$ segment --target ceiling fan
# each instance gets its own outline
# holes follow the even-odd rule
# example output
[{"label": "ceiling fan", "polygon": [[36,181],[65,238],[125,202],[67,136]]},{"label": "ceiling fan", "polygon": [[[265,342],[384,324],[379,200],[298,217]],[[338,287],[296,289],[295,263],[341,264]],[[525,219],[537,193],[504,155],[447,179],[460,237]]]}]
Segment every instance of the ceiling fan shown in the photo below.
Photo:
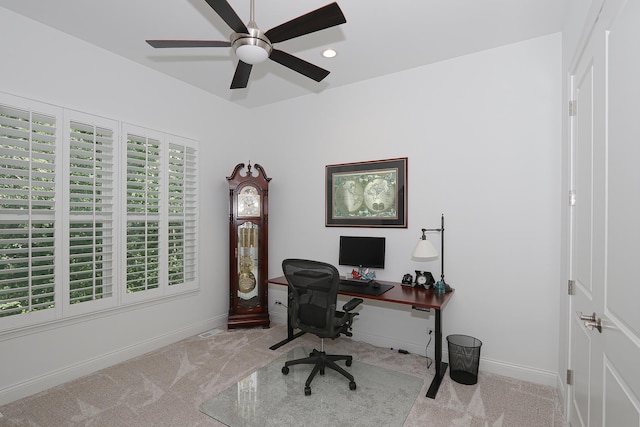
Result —
[{"label": "ceiling fan", "polygon": [[250,19],[246,26],[226,0],[205,0],[211,7],[227,24],[234,31],[231,35],[229,41],[207,40],[145,40],[148,44],[155,48],[223,47],[233,47],[235,52],[239,59],[230,89],[246,88],[253,65],[264,61],[268,58],[320,83],[330,72],[308,62],[283,51],[274,48],[273,44],[345,23],[346,19],[336,2],[332,3],[263,32],[257,26],[254,20],[254,0],[250,4]]}]

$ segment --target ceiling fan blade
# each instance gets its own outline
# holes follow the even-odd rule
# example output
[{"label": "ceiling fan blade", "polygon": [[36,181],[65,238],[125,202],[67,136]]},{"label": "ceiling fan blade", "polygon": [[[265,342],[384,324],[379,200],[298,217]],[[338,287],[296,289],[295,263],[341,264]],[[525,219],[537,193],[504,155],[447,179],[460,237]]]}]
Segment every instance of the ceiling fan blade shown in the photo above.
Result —
[{"label": "ceiling fan blade", "polygon": [[145,40],[148,44],[155,48],[179,48],[202,47],[230,47],[231,43],[228,41],[200,40]]},{"label": "ceiling fan blade", "polygon": [[226,0],[205,0],[211,7],[227,24],[234,32],[239,33],[248,33],[248,30],[246,26],[243,22],[238,16],[234,10]]},{"label": "ceiling fan blade", "polygon": [[307,34],[345,23],[346,19],[336,2],[330,4],[313,11],[275,27],[265,32],[265,36],[273,43],[277,43]]},{"label": "ceiling fan blade", "polygon": [[239,60],[231,85],[230,89],[246,88],[248,83],[249,77],[252,69],[252,65]]},{"label": "ceiling fan blade", "polygon": [[310,78],[318,82],[322,80],[330,73],[329,71],[310,63],[299,58],[277,49],[273,49],[269,58],[278,63]]}]

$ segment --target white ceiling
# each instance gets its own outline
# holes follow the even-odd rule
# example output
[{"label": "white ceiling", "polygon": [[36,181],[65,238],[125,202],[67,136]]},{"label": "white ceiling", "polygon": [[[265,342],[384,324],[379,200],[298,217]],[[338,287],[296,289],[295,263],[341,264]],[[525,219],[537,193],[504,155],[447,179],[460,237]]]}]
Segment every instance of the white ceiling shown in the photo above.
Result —
[{"label": "white ceiling", "polygon": [[[229,89],[237,60],[231,48],[152,49],[144,39],[187,39],[228,40],[232,31],[204,0],[0,0],[0,6],[193,85],[235,103],[250,108],[361,81],[479,51],[562,31],[567,0],[337,0],[347,20],[345,24],[277,44],[278,48],[332,72],[319,84],[272,61],[254,65],[247,89]],[[332,0],[255,0],[255,22],[264,31],[332,2]],[[244,22],[250,21],[249,0],[227,0]],[[338,51],[338,56],[332,59],[322,58],[321,53],[328,46]]]}]

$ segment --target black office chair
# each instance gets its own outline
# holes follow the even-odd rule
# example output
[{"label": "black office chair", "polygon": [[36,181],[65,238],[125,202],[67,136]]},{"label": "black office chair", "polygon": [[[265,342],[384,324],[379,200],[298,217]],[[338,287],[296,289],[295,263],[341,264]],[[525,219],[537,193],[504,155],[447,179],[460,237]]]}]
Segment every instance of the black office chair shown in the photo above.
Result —
[{"label": "black office chair", "polygon": [[339,274],[336,268],[329,264],[317,261],[297,259],[287,259],[281,264],[288,283],[289,295],[289,320],[292,327],[314,334],[321,338],[321,351],[314,349],[309,357],[287,361],[282,369],[282,374],[288,375],[290,366],[301,364],[311,364],[315,366],[306,380],[304,392],[307,396],[311,394],[310,384],[317,373],[324,375],[326,368],[333,369],[349,379],[349,388],[354,391],[357,387],[353,376],[335,362],[344,360],[347,367],[352,365],[352,355],[327,355],[324,350],[324,338],[334,339],[343,334],[347,336],[352,336],[350,329],[354,318],[358,313],[350,312],[364,300],[360,298],[353,298],[343,306],[342,311],[336,311],[337,299],[339,284]]}]

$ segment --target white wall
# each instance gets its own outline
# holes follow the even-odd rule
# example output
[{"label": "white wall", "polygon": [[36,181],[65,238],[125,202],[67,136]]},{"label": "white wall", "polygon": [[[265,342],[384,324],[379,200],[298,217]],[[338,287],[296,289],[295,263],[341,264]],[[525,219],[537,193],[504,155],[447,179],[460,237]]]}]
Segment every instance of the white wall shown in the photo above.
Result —
[{"label": "white wall", "polygon": [[39,328],[0,334],[0,404],[4,403],[180,339],[226,323],[228,304],[228,227],[228,189],[225,177],[231,173],[234,165],[245,158],[237,153],[247,144],[248,136],[236,132],[245,110],[188,85],[182,83],[0,8],[0,54],[2,58],[0,69],[0,91],[143,126],[199,140],[201,168],[200,183],[201,230],[200,237],[200,292],[180,298],[63,322]]},{"label": "white wall", "polygon": [[[561,129],[561,35],[556,34],[328,91],[320,95],[310,95],[255,110],[254,139],[263,142],[253,149],[253,155],[273,178],[270,188],[270,276],[281,275],[280,261],[288,257],[305,257],[337,263],[339,234],[387,236],[387,268],[377,272],[380,279],[399,281],[404,273],[425,269],[440,275],[440,261],[422,264],[410,261],[410,254],[422,228],[438,228],[441,213],[446,214],[445,273],[456,293],[443,313],[443,334],[459,333],[471,335],[483,341],[481,368],[555,385],[558,365],[558,296],[560,261],[559,228]],[[408,156],[408,229],[330,228],[324,227],[324,165],[398,157]],[[424,354],[428,328],[433,328],[433,314],[425,320],[423,314],[368,302],[354,324],[355,338],[394,348],[403,348]],[[269,301],[285,300],[284,290],[272,285]],[[432,241],[439,247],[439,237],[435,234]],[[281,307],[273,307],[273,313],[282,313]]]}]

